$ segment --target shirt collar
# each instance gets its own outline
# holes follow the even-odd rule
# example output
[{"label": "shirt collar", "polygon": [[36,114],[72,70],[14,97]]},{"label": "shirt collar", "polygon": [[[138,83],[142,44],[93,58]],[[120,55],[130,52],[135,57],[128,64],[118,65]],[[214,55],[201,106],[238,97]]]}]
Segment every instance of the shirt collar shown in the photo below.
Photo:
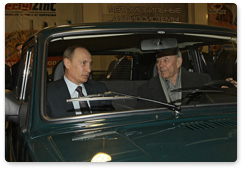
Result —
[{"label": "shirt collar", "polygon": [[216,53],[217,56],[220,56],[224,49],[223,48],[218,51]]},{"label": "shirt collar", "polygon": [[82,84],[78,85],[74,83],[67,79],[65,75],[64,76],[64,80],[66,83],[70,94],[72,95],[74,91],[75,92],[77,87],[80,86],[83,88],[84,88],[84,85]]}]

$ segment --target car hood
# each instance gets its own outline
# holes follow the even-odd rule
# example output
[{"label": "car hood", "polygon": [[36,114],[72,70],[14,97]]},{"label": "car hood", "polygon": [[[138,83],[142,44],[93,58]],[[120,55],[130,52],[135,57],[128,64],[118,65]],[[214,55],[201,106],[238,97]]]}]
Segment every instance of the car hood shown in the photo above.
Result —
[{"label": "car hood", "polygon": [[237,136],[236,121],[231,119],[206,121],[182,123],[178,124],[166,123],[159,121],[150,122],[139,124],[128,125],[120,127],[115,127],[108,129],[100,129],[85,131],[75,131],[67,133],[62,133],[39,137],[34,139],[29,142],[30,146],[34,147],[32,151],[36,161],[70,161],[74,162],[79,161],[84,161],[89,162],[102,153],[106,155],[106,157],[97,157],[102,161],[108,156],[110,161],[185,161],[235,161],[237,157],[237,145]]}]

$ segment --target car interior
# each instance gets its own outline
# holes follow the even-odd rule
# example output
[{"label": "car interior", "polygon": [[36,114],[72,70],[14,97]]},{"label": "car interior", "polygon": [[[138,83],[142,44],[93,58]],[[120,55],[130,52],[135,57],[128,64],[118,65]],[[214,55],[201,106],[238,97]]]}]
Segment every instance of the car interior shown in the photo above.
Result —
[{"label": "car interior", "polygon": [[[170,39],[176,39],[178,42],[178,46],[182,54],[183,60],[183,66],[187,71],[192,72],[207,73],[202,69],[203,59],[199,55],[198,47],[203,45],[203,51],[210,54],[210,45],[215,43],[226,44],[225,47],[228,51],[232,52],[236,51],[236,46],[232,39],[218,36],[203,36],[199,34],[160,34],[152,32],[125,32],[123,33],[116,33],[85,35],[75,35],[70,36],[65,34],[60,37],[56,37],[50,40],[48,47],[47,58],[47,62],[55,57],[57,61],[54,67],[47,68],[48,76],[47,84],[61,78],[64,74],[64,67],[62,61],[62,55],[67,47],[78,44],[83,46],[91,52],[93,60],[92,72],[90,78],[96,80],[101,81],[106,84],[106,85],[110,91],[136,97],[138,87],[154,76],[157,75],[155,65],[156,61],[155,56],[158,49],[152,45],[152,41],[160,39],[161,40],[169,38]],[[128,79],[107,79],[107,74],[109,63],[113,61],[118,54],[129,58],[131,62],[130,71],[130,75]],[[113,103],[117,111],[128,110],[134,109],[137,101],[137,99],[131,99],[127,100],[114,100]]]}]

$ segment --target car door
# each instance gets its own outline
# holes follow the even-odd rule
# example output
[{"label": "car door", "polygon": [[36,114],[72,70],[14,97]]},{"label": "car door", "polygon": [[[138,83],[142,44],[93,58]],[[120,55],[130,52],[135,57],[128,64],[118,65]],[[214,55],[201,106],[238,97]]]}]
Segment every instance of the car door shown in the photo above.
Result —
[{"label": "car door", "polygon": [[6,126],[5,135],[6,143],[5,147],[6,161],[19,161],[21,157],[20,153],[21,153],[22,146],[24,141],[22,136],[24,132],[27,132],[28,125],[30,113],[30,109],[32,101],[31,97],[33,86],[33,78],[34,62],[33,64],[34,58],[34,50],[35,52],[34,43],[34,39],[27,41],[26,43],[23,47],[23,51],[18,72],[18,82],[16,88],[12,90],[14,92],[17,99],[18,104],[19,108],[15,110],[17,111],[12,113],[16,114],[15,115],[11,117],[7,117],[6,120]]}]

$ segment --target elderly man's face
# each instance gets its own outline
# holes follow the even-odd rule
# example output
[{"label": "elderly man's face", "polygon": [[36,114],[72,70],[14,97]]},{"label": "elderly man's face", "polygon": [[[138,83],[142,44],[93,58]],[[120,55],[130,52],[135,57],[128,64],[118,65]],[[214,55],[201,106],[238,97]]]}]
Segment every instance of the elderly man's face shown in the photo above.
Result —
[{"label": "elderly man's face", "polygon": [[64,59],[64,64],[66,68],[65,72],[65,76],[71,81],[76,84],[79,85],[88,81],[90,75],[92,63],[92,58],[90,52],[83,48],[76,48],[74,52],[71,60],[67,58]]},{"label": "elderly man's face", "polygon": [[179,70],[180,67],[182,63],[182,58],[177,56],[178,55],[169,55],[171,56],[166,56],[158,58],[157,59],[157,67],[159,75],[164,78],[172,81],[172,83],[176,82],[177,77]]}]

